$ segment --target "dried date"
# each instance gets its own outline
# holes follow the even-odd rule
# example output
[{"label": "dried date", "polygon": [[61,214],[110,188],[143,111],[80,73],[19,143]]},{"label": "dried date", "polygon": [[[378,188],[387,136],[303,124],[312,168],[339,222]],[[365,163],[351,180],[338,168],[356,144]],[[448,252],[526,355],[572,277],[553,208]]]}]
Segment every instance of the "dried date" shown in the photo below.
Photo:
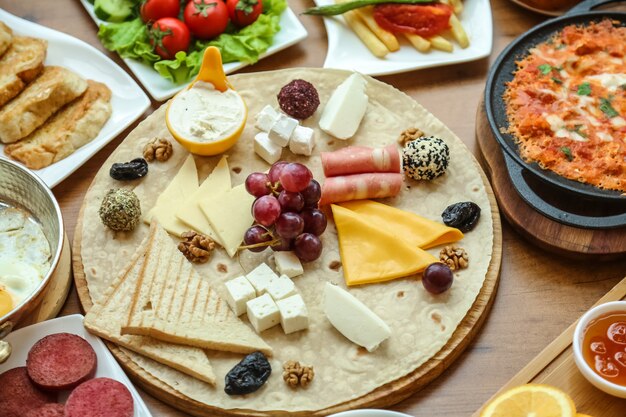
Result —
[{"label": "dried date", "polygon": [[459,202],[446,207],[442,214],[443,222],[448,226],[457,228],[463,232],[467,232],[473,229],[477,223],[480,217],[481,210],[479,206],[472,202]]},{"label": "dried date", "polygon": [[264,354],[257,351],[248,355],[225,375],[225,392],[229,395],[241,395],[251,393],[257,390],[263,386],[271,374],[271,365]]},{"label": "dried date", "polygon": [[142,158],[137,158],[125,163],[115,163],[111,166],[110,171],[110,176],[114,179],[122,181],[127,181],[137,179],[145,176],[148,172],[148,164],[146,160]]}]

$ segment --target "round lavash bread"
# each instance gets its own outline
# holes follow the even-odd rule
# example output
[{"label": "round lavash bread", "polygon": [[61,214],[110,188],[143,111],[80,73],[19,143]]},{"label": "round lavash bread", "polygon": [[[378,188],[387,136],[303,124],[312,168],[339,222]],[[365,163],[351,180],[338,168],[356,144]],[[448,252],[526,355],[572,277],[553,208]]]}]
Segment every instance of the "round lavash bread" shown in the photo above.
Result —
[{"label": "round lavash bread", "polygon": [[[191,399],[223,409],[272,410],[298,411],[322,409],[361,397],[385,384],[407,375],[436,354],[447,342],[476,299],[487,273],[493,249],[493,227],[490,204],[478,165],[464,144],[442,123],[407,95],[370,77],[366,77],[369,100],[366,114],[355,136],[347,142],[333,138],[318,129],[318,122],[325,104],[333,91],[350,73],[345,71],[316,69],[291,69],[277,71],[229,76],[229,80],[246,101],[249,112],[247,125],[236,146],[227,152],[233,186],[241,184],[250,172],[267,170],[270,166],[253,152],[254,117],[267,103],[278,108],[276,96],[282,86],[292,80],[300,78],[311,82],[318,90],[321,104],[316,113],[301,124],[316,129],[317,144],[311,157],[294,156],[287,148],[283,152],[283,159],[305,163],[321,183],[324,179],[319,153],[351,145],[380,146],[395,142],[404,129],[414,127],[445,140],[451,150],[450,165],[446,174],[430,182],[406,180],[399,196],[381,201],[401,209],[411,211],[435,221],[441,221],[441,213],[448,205],[461,201],[473,201],[481,207],[483,214],[477,226],[458,243],[469,253],[469,268],[455,272],[455,281],[449,292],[436,296],[425,292],[419,276],[350,288],[350,292],[367,305],[391,327],[393,335],[372,353],[364,352],[334,329],[323,313],[323,288],[326,281],[345,286],[341,268],[335,270],[329,266],[340,259],[336,229],[331,218],[323,237],[324,251],[317,261],[304,265],[305,273],[294,280],[308,307],[310,318],[310,329],[285,336],[279,325],[262,333],[262,338],[274,348],[274,356],[270,360],[274,373],[263,388],[251,395],[230,397],[224,393],[224,375],[241,359],[241,355],[215,352],[208,353],[217,376],[217,386],[213,387],[165,366],[126,350],[129,357],[149,373]],[[109,188],[124,186],[133,188],[140,199],[143,213],[150,209],[188,155],[173,139],[167,130],[164,119],[166,104],[136,127],[109,158],[97,175],[85,199],[82,226],[82,260],[91,297],[97,301],[114,277],[111,271],[121,270],[148,232],[148,225],[142,224],[133,233],[113,232],[102,225],[98,218],[99,203]],[[155,137],[169,138],[174,144],[173,157],[165,163],[151,162],[149,174],[143,179],[123,184],[109,178],[108,171],[112,163],[127,161],[140,156],[144,145]],[[223,282],[249,271],[263,261],[274,267],[271,249],[261,253],[241,252],[240,263],[219,248],[207,264],[195,265],[200,274],[211,281],[219,292],[224,295]],[[289,359],[314,366],[315,378],[307,389],[292,390],[282,380],[282,364]],[[219,161],[218,157],[196,157],[200,180],[204,180]],[[437,257],[441,247],[428,250]]]}]

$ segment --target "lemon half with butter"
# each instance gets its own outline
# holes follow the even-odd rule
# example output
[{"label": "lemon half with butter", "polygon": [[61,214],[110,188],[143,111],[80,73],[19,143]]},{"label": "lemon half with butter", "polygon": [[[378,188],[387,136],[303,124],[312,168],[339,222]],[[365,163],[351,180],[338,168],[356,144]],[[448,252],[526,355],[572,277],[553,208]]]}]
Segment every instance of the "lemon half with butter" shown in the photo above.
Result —
[{"label": "lemon half with butter", "polygon": [[185,148],[193,154],[208,156],[223,153],[236,143],[244,128],[247,118],[247,107],[243,99],[232,87],[228,82],[223,70],[221,56],[219,50],[214,47],[208,47],[205,51],[201,68],[197,78],[186,88],[180,92],[169,102],[166,113],[166,124],[173,137]]}]

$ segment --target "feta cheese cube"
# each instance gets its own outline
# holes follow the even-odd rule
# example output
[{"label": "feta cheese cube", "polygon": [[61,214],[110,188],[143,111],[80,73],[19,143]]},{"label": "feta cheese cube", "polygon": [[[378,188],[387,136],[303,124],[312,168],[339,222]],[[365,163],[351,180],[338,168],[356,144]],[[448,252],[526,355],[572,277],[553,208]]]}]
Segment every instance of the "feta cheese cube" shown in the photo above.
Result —
[{"label": "feta cheese cube", "polygon": [[300,261],[294,252],[288,251],[279,251],[274,253],[274,259],[276,267],[279,273],[291,278],[303,274],[303,267]]},{"label": "feta cheese cube", "polygon": [[276,304],[268,293],[247,302],[247,316],[257,333],[259,333],[270,328],[279,323],[280,319],[280,313]]},{"label": "feta cheese cube", "polygon": [[272,164],[276,162],[280,159],[282,151],[282,147],[276,144],[270,140],[267,133],[263,132],[259,132],[259,133],[255,135],[254,142],[254,149],[257,154],[268,163]]},{"label": "feta cheese cube", "polygon": [[270,140],[281,147],[285,147],[289,142],[291,136],[293,132],[298,125],[299,124],[298,120],[289,117],[281,113],[278,118],[274,123],[271,128],[268,134]]},{"label": "feta cheese cube", "polygon": [[302,155],[310,156],[315,145],[314,130],[310,128],[303,126],[297,126],[294,130],[289,142],[289,148],[292,153]]},{"label": "feta cheese cube", "polygon": [[271,280],[267,288],[266,292],[276,301],[286,298],[293,295],[297,293],[295,285],[289,277],[285,275],[281,275],[279,278]]},{"label": "feta cheese cube", "polygon": [[231,308],[237,316],[239,316],[246,312],[246,302],[256,297],[256,291],[249,281],[244,276],[240,276],[225,283],[226,291],[226,299]]},{"label": "feta cheese cube", "polygon": [[280,312],[280,320],[283,331],[287,334],[308,328],[309,322],[308,311],[302,297],[298,294],[286,298],[276,302],[278,308]]},{"label": "feta cheese cube", "polygon": [[261,263],[253,270],[246,275],[247,280],[251,283],[255,290],[257,295],[261,295],[265,293],[270,282],[274,279],[279,279],[278,275],[265,263]]},{"label": "feta cheese cube", "polygon": [[265,132],[269,132],[272,126],[280,114],[269,105],[267,105],[255,116],[255,127]]}]

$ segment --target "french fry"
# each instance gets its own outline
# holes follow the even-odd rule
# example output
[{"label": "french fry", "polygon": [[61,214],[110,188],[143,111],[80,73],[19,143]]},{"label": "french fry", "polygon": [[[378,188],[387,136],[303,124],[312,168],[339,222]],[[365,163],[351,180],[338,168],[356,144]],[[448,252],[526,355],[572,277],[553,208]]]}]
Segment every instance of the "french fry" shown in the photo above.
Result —
[{"label": "french fry", "polygon": [[415,48],[416,49],[421,52],[426,52],[430,49],[431,45],[431,42],[430,42],[426,39],[418,35],[405,33],[406,37],[409,41]]},{"label": "french fry", "polygon": [[452,43],[443,37],[438,35],[429,38],[429,40],[433,48],[436,49],[447,52],[451,52],[453,51],[453,47]]},{"label": "french fry", "polygon": [[350,11],[343,14],[344,19],[348,25],[362,41],[365,45],[376,57],[383,58],[388,54],[389,50],[364,23],[354,11]]},{"label": "french fry", "polygon": [[469,45],[469,39],[461,23],[456,15],[452,14],[450,18],[451,33],[454,38],[458,43],[461,48],[467,48]]},{"label": "french fry", "polygon": [[458,15],[459,14],[463,11],[464,7],[462,0],[449,0],[449,2],[448,4],[453,7],[454,13]]},{"label": "french fry", "polygon": [[364,7],[356,10],[355,11],[357,14],[367,26],[386,47],[389,51],[393,52],[399,50],[400,46],[398,40],[392,33],[381,28],[375,20],[373,14],[372,7]]}]

